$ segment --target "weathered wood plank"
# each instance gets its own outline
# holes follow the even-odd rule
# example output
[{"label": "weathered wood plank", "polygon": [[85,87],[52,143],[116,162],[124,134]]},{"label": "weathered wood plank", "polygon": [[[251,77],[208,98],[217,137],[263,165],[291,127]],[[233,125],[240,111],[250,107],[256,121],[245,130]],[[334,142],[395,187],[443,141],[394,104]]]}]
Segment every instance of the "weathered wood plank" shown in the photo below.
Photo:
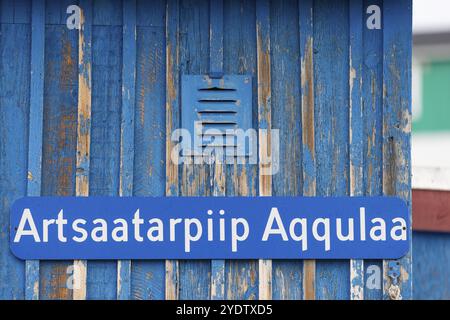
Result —
[{"label": "weathered wood plank", "polygon": [[[253,118],[252,127],[257,129],[257,116],[258,112],[257,105],[257,72],[256,28],[255,24],[256,18],[256,2],[247,0],[241,2],[229,0],[224,2],[224,24],[226,32],[224,32],[224,72],[227,74],[240,74],[247,75],[252,77],[252,112]],[[225,266],[225,299],[253,300],[258,298],[258,260],[227,260]],[[257,164],[249,164],[247,160],[242,164],[238,164],[236,158],[234,164],[227,164],[226,171],[226,192],[227,196],[257,196],[258,182]]]},{"label": "weathered wood plank", "polygon": [[[225,280],[225,260],[212,260],[211,263],[211,300],[224,300],[224,294],[225,290],[224,286]],[[215,165],[218,167],[216,172],[223,176],[223,169],[223,165]]]},{"label": "weathered wood plank", "polygon": [[[44,63],[45,41],[45,0],[39,0],[32,3],[31,42],[31,78],[30,101],[29,141],[28,160],[28,173],[27,196],[40,196],[41,192],[42,154],[43,114],[44,80]],[[39,261],[35,260],[28,260],[26,264],[25,298],[29,300],[35,300],[39,299]]]},{"label": "weathered wood plank", "polygon": [[[137,10],[137,27],[155,27],[165,29],[166,23],[165,25],[166,9],[165,11],[166,5],[166,0],[155,0],[150,2],[147,0],[137,0],[137,6],[139,10]],[[164,9],[163,13],[160,9]]]},{"label": "weathered wood plank", "polygon": [[[179,196],[179,181],[178,164],[171,161],[171,151],[175,145],[170,138],[173,130],[178,129],[180,120],[179,99],[179,64],[180,60],[179,31],[180,15],[179,0],[168,0],[166,11],[166,107],[166,146],[165,150],[166,154],[166,188],[165,192],[166,196]],[[166,300],[175,300],[179,298],[179,261],[167,260],[166,263],[165,289],[165,296]]]},{"label": "weathered wood plank", "polygon": [[210,67],[209,74],[212,76],[220,76],[223,72],[223,0],[210,0],[209,7],[210,8],[209,15],[209,21],[210,19],[209,28],[209,41],[210,39],[209,58]]},{"label": "weathered wood plank", "polygon": [[[301,86],[301,100],[302,142],[302,164],[303,192],[303,196],[315,196],[316,192],[316,163],[315,140],[315,120],[314,97],[314,75],[313,52],[314,39],[313,18],[313,0],[306,0],[304,1],[299,1],[299,28],[300,36]],[[308,300],[315,300],[315,278],[316,266],[314,260],[303,260],[303,299]]]},{"label": "weathered wood plank", "polygon": [[17,24],[26,23],[30,23],[31,19],[32,1],[28,0],[13,0],[15,1],[11,1],[14,5],[14,23]]},{"label": "weathered wood plank", "polygon": [[[177,71],[181,74],[209,74],[209,1],[205,0],[199,1],[187,0],[181,2],[179,14],[180,32],[180,46],[179,50],[180,58]],[[209,299],[211,294],[211,260],[179,261],[179,299]],[[184,196],[211,196],[212,186],[210,175],[209,165],[205,164],[183,164],[182,169],[181,194]],[[181,109],[181,104],[176,106]],[[178,112],[183,112],[179,108]],[[167,90],[171,90],[169,86]]]},{"label": "weathered wood plank", "polygon": [[[81,27],[79,31],[78,48],[78,106],[77,129],[76,180],[76,196],[89,196],[90,155],[91,130],[92,82],[92,7],[90,1],[84,0],[80,0],[81,14]],[[73,291],[73,299],[78,300],[82,300],[86,299],[87,265],[86,260],[74,260],[74,271],[77,277],[77,285]]]},{"label": "weathered wood plank", "polygon": [[[348,195],[349,185],[349,76],[349,10],[347,1],[333,1],[315,0],[314,5],[314,44],[315,110],[316,114],[315,131],[317,174],[317,196],[338,196]],[[316,299],[350,299],[350,278],[348,262],[342,261],[321,261],[316,263]]]},{"label": "weathered wood plank", "polygon": [[[272,101],[272,127],[279,130],[279,172],[272,177],[273,185],[272,190],[273,196],[298,196],[302,194],[302,158],[301,154],[302,142],[301,99],[300,93],[301,89],[301,79],[299,27],[299,11],[297,2],[292,0],[271,2],[271,65],[272,71],[271,75],[272,81],[271,95]],[[303,293],[302,285],[303,271],[303,262],[299,260],[287,261],[273,260],[273,299],[301,300]]]},{"label": "weathered wood plank", "polygon": [[[349,0],[349,6],[350,40],[349,47],[349,97],[350,101],[349,108],[349,114],[350,172],[350,196],[363,196],[363,162],[364,158],[363,151],[363,144],[364,140],[363,131],[364,118],[363,120],[362,91],[362,70],[363,38],[362,34],[363,28],[363,6],[361,0]],[[364,300],[364,260],[350,260],[350,300]]]},{"label": "weathered wood plank", "polygon": [[[92,106],[91,129],[91,149],[90,182],[89,196],[118,196],[120,187],[119,181],[120,163],[121,115],[122,87],[121,83],[122,77],[122,37],[123,33],[122,26],[112,25],[93,25],[92,30],[93,41],[92,46]],[[117,262],[111,261],[89,261],[87,273],[87,299],[116,299],[117,287]],[[108,3],[99,2],[94,8],[93,19],[99,19],[98,15],[101,15],[102,19],[117,19],[117,10],[120,14],[120,21],[122,21],[122,6],[112,6]]]},{"label": "weathered wood plank", "polygon": [[[51,24],[46,20],[45,43],[44,124],[43,137],[42,196],[75,196],[75,189],[77,122],[78,67],[78,31],[70,30],[64,25]],[[72,299],[72,292],[69,279],[73,262],[69,261],[40,261],[40,291],[39,295],[41,300],[52,299]],[[59,2],[49,1],[46,7],[46,19],[49,11],[55,10],[55,5],[59,10]]]},{"label": "weathered wood plank", "polygon": [[[133,181],[134,153],[135,149],[134,142],[135,88],[136,84],[136,0],[123,0],[123,25],[122,36],[123,40],[122,67],[122,95],[121,128],[120,161],[119,196],[133,196]],[[131,260],[119,260],[117,267],[117,300],[129,300],[131,297]]]},{"label": "weathered wood plank", "polygon": [[[224,300],[225,294],[225,260],[211,260],[211,300]],[[212,170],[213,176],[213,196],[225,196],[226,192],[226,173],[225,171],[226,165],[222,163],[215,163]],[[216,71],[220,73],[220,70]]]},{"label": "weathered wood plank", "polygon": [[[0,123],[5,124],[0,126],[0,183],[0,266],[0,299],[25,299],[25,263],[15,257],[9,249],[10,219],[10,208],[15,200],[26,195],[28,182],[27,173],[30,99],[30,74],[31,62],[30,51],[31,31],[30,24],[15,25],[11,24],[0,24]],[[4,9],[3,5],[0,10]]]},{"label": "weathered wood plank", "polygon": [[[70,4],[64,7],[64,2],[62,1],[48,1],[48,4],[46,8],[46,14],[45,18],[47,26],[48,25],[52,25],[61,24],[61,16],[64,11],[65,16],[66,14],[67,16],[66,11],[67,8]],[[64,23],[66,22],[65,20]]]},{"label": "weathered wood plank", "polygon": [[[270,165],[265,165],[270,159],[272,143],[270,130],[272,126],[271,115],[271,75],[270,52],[270,5],[269,1],[258,1],[256,5],[257,59],[257,76],[258,110],[259,144],[258,156],[259,162],[259,196],[272,196],[272,171]],[[272,260],[259,260],[259,286],[258,291],[260,300],[268,300],[272,299]],[[267,135],[263,137],[261,130],[266,130]]]},{"label": "weathered wood plank", "polygon": [[416,232],[415,230],[413,237],[413,242],[412,247],[414,259],[413,263],[414,277],[413,276],[414,299],[423,300],[450,300],[450,268],[448,267],[450,262],[450,234],[444,233]]},{"label": "weathered wood plank", "polygon": [[[133,192],[134,196],[164,196],[166,180],[165,173],[166,149],[166,108],[162,107],[166,102],[165,84],[166,72],[165,30],[164,23],[160,21],[166,15],[166,4],[165,0],[155,1],[137,1],[137,39],[136,84],[135,131],[135,136]],[[165,261],[148,261],[134,260],[132,264],[131,283],[132,299],[144,300],[151,299],[165,299]]]},{"label": "weathered wood plank", "polygon": [[[211,291],[211,265],[210,260],[184,260],[179,262],[179,300],[190,300],[201,299],[205,300],[210,299]],[[209,169],[206,165],[195,164],[190,164],[188,165],[183,165],[182,171],[181,192],[181,196],[211,196]],[[207,73],[204,70],[202,74]]]},{"label": "weathered wood plank", "polygon": [[[383,68],[382,58],[383,54],[383,31],[364,27],[363,30],[363,39],[364,43],[363,48],[364,61],[363,66],[363,85],[362,90],[364,114],[364,188],[366,194],[374,196],[382,194],[382,121],[383,108],[382,104]],[[378,270],[382,270],[382,261],[366,260],[364,264],[365,272],[367,279],[364,294],[366,300],[377,300],[382,298],[382,288],[378,285],[377,281],[370,281],[370,285],[368,285],[369,277],[373,276],[369,279],[377,279],[377,276],[372,274]],[[377,5],[382,8],[382,0],[373,1],[367,0],[364,3],[364,13],[370,5]],[[365,13],[364,18],[364,24],[368,17]]]},{"label": "weathered wood plank", "polygon": [[[412,6],[412,0],[397,1],[385,0],[383,4],[383,46],[384,50],[383,63],[383,194],[388,195],[394,195],[403,199],[411,209],[411,156],[410,152],[411,116],[411,80]],[[384,260],[383,267],[384,280],[383,289],[385,299],[412,299],[412,260],[411,251],[398,261],[400,272],[398,287],[400,287],[400,296],[391,295],[390,289],[394,283],[388,274],[388,261]],[[412,227],[408,231],[410,240],[412,235]]]},{"label": "weathered wood plank", "polygon": [[100,0],[96,0],[92,2],[93,11],[93,15],[92,24],[95,26],[122,26],[123,17],[122,10],[122,5],[121,1]]},{"label": "weathered wood plank", "polygon": [[7,23],[14,23],[14,2],[6,0],[2,0],[1,2],[0,0],[0,23],[6,24]]},{"label": "weathered wood plank", "polygon": [[[68,14],[67,11],[68,8],[73,5],[77,5],[77,2],[72,0],[60,0],[56,1],[47,1],[46,16],[46,25],[59,25],[67,27],[67,19],[74,13],[70,10]],[[68,29],[77,34],[76,29]]]},{"label": "weathered wood plank", "polygon": [[[224,14],[223,9],[223,0],[210,0],[210,16],[209,57],[209,73],[210,77],[220,77],[223,73],[223,18]],[[225,260],[211,260],[211,300],[223,300],[225,295],[224,291],[225,273]],[[225,196],[226,192],[225,183],[226,183],[224,159],[217,158],[213,166],[214,167],[209,169],[212,174],[213,186],[213,196]]]}]

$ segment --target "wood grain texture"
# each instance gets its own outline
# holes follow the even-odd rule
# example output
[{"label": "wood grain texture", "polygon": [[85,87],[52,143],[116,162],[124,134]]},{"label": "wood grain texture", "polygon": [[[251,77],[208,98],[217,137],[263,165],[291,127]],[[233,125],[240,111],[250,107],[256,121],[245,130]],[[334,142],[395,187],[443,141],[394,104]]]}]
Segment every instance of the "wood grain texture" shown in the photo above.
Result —
[{"label": "wood grain texture", "polygon": [[[75,196],[75,188],[77,129],[78,66],[78,32],[67,28],[65,19],[61,19],[64,15],[67,7],[61,7],[62,2],[46,2],[45,57],[44,110],[42,185],[42,196]],[[72,261],[40,261],[40,299],[56,299],[63,300],[72,299],[72,291],[68,286]]]},{"label": "wood grain texture", "polygon": [[[75,188],[76,196],[89,196],[89,181],[90,165],[91,121],[92,97],[92,11],[91,2],[84,1],[80,1],[81,13],[81,27],[79,31],[78,46],[78,102],[76,164],[76,184]],[[73,289],[73,300],[82,300],[86,299],[87,266],[87,262],[83,260],[74,260],[74,269],[77,274],[77,284]]]},{"label": "wood grain texture", "polygon": [[[209,74],[209,0],[196,1],[187,0],[180,3],[179,19],[180,43],[179,51],[180,57],[179,63],[177,71],[181,74]],[[210,260],[188,260],[179,262],[179,298],[188,300],[197,299],[209,299],[211,295],[211,264]],[[184,164],[180,167],[182,171],[181,190],[181,196],[212,196],[212,183],[209,166],[205,164]],[[178,112],[182,112],[183,106],[177,104]]]},{"label": "wood grain texture", "polygon": [[[220,77],[223,73],[223,20],[224,16],[222,0],[210,0],[209,9],[210,9],[209,38],[209,73],[210,77]],[[225,296],[225,260],[211,260],[211,300],[223,300]],[[208,168],[212,176],[212,196],[226,196],[226,191],[225,168],[224,159],[220,159],[218,154],[214,164]]]},{"label": "wood grain texture", "polygon": [[[180,57],[179,38],[180,9],[178,0],[168,0],[166,10],[166,103],[166,119],[165,123],[166,135],[166,146],[165,150],[166,156],[165,162],[166,168],[166,175],[165,192],[166,196],[179,196],[179,175],[177,163],[173,163],[170,156],[174,145],[170,138],[173,130],[177,129],[180,123],[179,100],[179,61]],[[165,270],[166,270],[165,281],[165,298],[168,300],[175,300],[179,298],[179,265],[178,261],[167,260]]]},{"label": "wood grain texture", "polygon": [[[1,1],[0,2],[0,22],[3,24],[10,24],[14,23],[14,4],[9,1],[3,0]],[[31,19],[31,15],[30,17],[30,21],[27,22],[30,23]]]},{"label": "wood grain texture", "polygon": [[[92,32],[92,104],[91,127],[91,148],[89,182],[89,196],[118,196],[119,192],[121,129],[122,81],[123,27],[122,29],[123,7],[120,2],[94,2],[92,16],[93,21]],[[88,261],[87,276],[87,299],[96,299],[109,300],[116,299],[117,285],[117,262],[112,260],[106,261],[94,261]]]},{"label": "wood grain texture", "polygon": [[[315,131],[316,161],[317,165],[316,178],[316,195],[321,196],[343,196],[348,195],[349,187],[349,52],[349,7],[347,1],[330,1],[314,0],[314,60]],[[321,261],[316,263],[316,299],[350,299],[349,263],[345,261]]]},{"label": "wood grain texture", "polygon": [[[301,99],[300,93],[301,89],[301,78],[299,26],[299,9],[296,1],[284,0],[271,3],[270,23],[271,43],[271,73],[272,85],[271,89],[272,113],[272,127],[279,130],[279,172],[272,177],[273,184],[271,193],[275,196],[298,196],[302,194],[302,154],[301,150],[302,140]],[[283,299],[294,300],[301,299],[303,295],[303,262],[298,260],[289,260],[283,261],[275,260],[272,262],[273,268],[273,299]]]},{"label": "wood grain texture", "polygon": [[4,23],[13,24],[30,24],[31,20],[31,15],[32,7],[30,1],[24,0],[11,1],[9,0],[0,1],[0,22]]},{"label": "wood grain texture", "polygon": [[[258,178],[259,186],[259,196],[272,196],[272,171],[270,165],[266,165],[270,159],[272,143],[270,131],[272,127],[271,114],[271,74],[270,51],[270,5],[269,1],[258,1],[256,5],[256,26],[257,48],[257,78],[258,108],[259,148],[258,152],[259,166],[259,174]],[[259,284],[258,291],[260,300],[268,300],[272,299],[272,260],[259,260],[259,264],[258,268],[259,274]],[[266,130],[267,134],[264,138],[261,130]]]},{"label": "wood grain texture", "polygon": [[[44,63],[45,41],[45,1],[39,0],[32,3],[31,38],[31,76],[30,99],[30,117],[29,128],[28,151],[28,171],[27,196],[41,196],[42,158],[43,112],[44,88]],[[39,261],[34,260],[26,262],[25,298],[29,300],[35,300],[39,299]]]},{"label": "wood grain texture", "polygon": [[209,5],[209,45],[209,74],[214,77],[220,77],[223,73],[223,33],[224,29],[223,20],[223,0],[210,0]]},{"label": "wood grain texture", "polygon": [[30,49],[31,37],[30,15],[28,10],[28,23],[20,24],[7,23],[12,15],[8,14],[13,8],[14,3],[2,1],[0,9],[0,124],[0,128],[0,184],[0,299],[25,299],[25,263],[15,257],[9,249],[10,219],[10,208],[16,199],[26,196],[27,190],[27,172],[30,101],[31,61]]},{"label": "wood grain texture", "polygon": [[[411,147],[410,143],[411,125],[411,69],[412,17],[412,0],[397,1],[385,0],[383,4],[383,46],[384,50],[383,57],[383,194],[388,195],[395,195],[405,200],[411,210]],[[402,298],[406,300],[412,299],[412,260],[411,251],[399,261],[400,271],[399,284]],[[392,281],[387,275],[387,265],[388,261],[384,261],[384,280],[383,284],[384,298],[389,299],[388,291]],[[411,227],[408,231],[410,240],[412,235]]]},{"label": "wood grain texture", "polygon": [[[255,1],[235,1],[229,0],[224,2],[224,73],[252,76],[252,127],[257,129],[257,116],[258,112],[257,105],[257,56],[255,16],[256,6]],[[225,299],[253,300],[258,298],[258,260],[227,260],[225,267]],[[235,163],[226,165],[226,196],[256,196],[258,192],[258,164],[250,164],[246,161],[240,165],[235,158]]]},{"label": "wood grain texture", "polygon": [[[362,76],[363,78],[362,93],[364,116],[364,137],[363,146],[364,164],[363,162],[364,187],[365,195],[372,196],[382,195],[382,182],[383,184],[382,171],[383,162],[382,153],[382,133],[383,111],[383,97],[382,99],[383,89],[383,30],[370,30],[364,26],[363,31],[363,55],[364,59]],[[365,285],[364,295],[366,300],[379,300],[382,296],[382,288],[377,286],[369,286]],[[374,267],[378,270],[382,270],[382,261],[378,260],[366,260],[364,266],[366,276],[370,276],[372,271],[368,273],[368,268]],[[383,0],[372,1],[366,0],[363,5],[365,11],[369,5],[377,5],[383,9]]]},{"label": "wood grain texture", "polygon": [[13,1],[14,9],[14,16],[13,14],[14,19],[14,23],[18,24],[23,23],[28,23],[30,22],[31,10],[32,10],[30,4],[31,1],[27,0],[15,0],[17,1]]},{"label": "wood grain texture", "polygon": [[[361,1],[357,0],[350,0],[349,5],[350,32],[349,55],[349,97],[350,101],[349,108],[349,118],[350,170],[350,196],[363,196],[363,164],[364,160],[363,151],[363,142],[364,142],[363,129],[362,80],[362,62],[363,40],[362,32],[363,30],[363,5]],[[350,300],[364,300],[364,260],[350,260]]]},{"label": "wood grain texture", "polygon": [[[224,300],[225,296],[225,260],[211,260],[211,300]],[[222,163],[215,163],[211,171],[213,174],[213,196],[225,196],[226,188],[225,189],[226,179],[226,170],[225,172],[226,165]]]},{"label": "wood grain texture", "polygon": [[[315,143],[315,123],[314,90],[314,66],[313,47],[314,43],[313,14],[313,0],[299,1],[299,29],[300,33],[301,91],[301,110],[302,132],[302,167],[303,189],[302,191],[304,196],[315,196],[316,192],[316,166]],[[314,300],[316,296],[315,289],[315,285],[316,265],[314,260],[305,260],[303,263],[303,299],[308,300]]]},{"label": "wood grain texture", "polygon": [[450,234],[439,233],[419,232],[413,232],[413,242],[412,247],[414,259],[413,264],[414,275],[413,276],[414,299],[425,300],[446,300],[450,299],[450,268],[448,268],[450,261]]},{"label": "wood grain texture", "polygon": [[[71,30],[67,28],[67,18],[70,16],[67,13],[67,8],[75,2],[71,0],[66,0],[50,1],[46,0],[46,13],[45,19],[47,25],[57,25],[64,26],[68,32],[78,34],[76,29]],[[28,2],[30,0],[24,0],[24,2]]]},{"label": "wood grain texture", "polygon": [[[137,196],[164,196],[166,180],[165,172],[166,152],[166,111],[164,107],[166,102],[165,85],[166,71],[165,67],[166,61],[165,28],[166,3],[164,0],[151,2],[142,0],[137,2],[137,18],[136,43],[137,47],[136,74],[136,104],[135,108],[134,161],[133,194]],[[161,300],[165,298],[165,261],[151,261],[133,260],[131,268],[131,299],[142,300],[154,299]]]},{"label": "wood grain texture", "polygon": [[[120,161],[119,196],[133,196],[133,181],[134,153],[135,149],[134,144],[134,127],[136,80],[136,0],[124,0],[122,4],[123,17],[122,36],[123,41],[122,50],[122,103],[120,133]],[[117,300],[129,300],[131,297],[131,276],[132,264],[131,260],[119,260],[117,266]]]}]

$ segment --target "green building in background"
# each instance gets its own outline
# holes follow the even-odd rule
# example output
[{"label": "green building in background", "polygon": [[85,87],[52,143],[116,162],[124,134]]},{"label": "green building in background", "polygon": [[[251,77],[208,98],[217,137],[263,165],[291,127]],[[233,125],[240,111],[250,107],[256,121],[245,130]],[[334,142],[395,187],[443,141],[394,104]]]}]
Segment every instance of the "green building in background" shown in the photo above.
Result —
[{"label": "green building in background", "polygon": [[[445,44],[420,43],[421,38],[419,36],[415,52],[413,83],[414,94],[413,105],[413,133],[440,132],[450,131],[450,36],[448,48]],[[439,41],[437,40],[446,41],[446,37],[441,35],[441,37],[435,37],[429,40]]]}]

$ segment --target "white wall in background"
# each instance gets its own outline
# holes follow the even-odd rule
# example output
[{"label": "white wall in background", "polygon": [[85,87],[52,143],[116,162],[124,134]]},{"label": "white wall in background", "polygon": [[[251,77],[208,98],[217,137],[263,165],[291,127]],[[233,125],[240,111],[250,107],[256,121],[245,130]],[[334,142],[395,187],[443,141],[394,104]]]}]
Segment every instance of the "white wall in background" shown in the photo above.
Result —
[{"label": "white wall in background", "polygon": [[413,33],[422,33],[435,32],[450,31],[450,0],[413,0]]},{"label": "white wall in background", "polygon": [[413,134],[412,141],[412,163],[413,167],[435,167],[450,168],[450,133],[423,133],[419,134]]}]

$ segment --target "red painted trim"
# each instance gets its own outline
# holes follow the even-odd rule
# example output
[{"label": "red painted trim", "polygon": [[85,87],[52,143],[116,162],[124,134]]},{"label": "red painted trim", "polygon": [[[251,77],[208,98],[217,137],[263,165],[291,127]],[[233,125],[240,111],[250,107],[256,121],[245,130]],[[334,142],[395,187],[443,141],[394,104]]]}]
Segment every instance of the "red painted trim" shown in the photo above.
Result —
[{"label": "red painted trim", "polygon": [[412,195],[413,225],[413,230],[420,231],[445,232],[450,232],[450,191],[420,190],[413,190]]}]

